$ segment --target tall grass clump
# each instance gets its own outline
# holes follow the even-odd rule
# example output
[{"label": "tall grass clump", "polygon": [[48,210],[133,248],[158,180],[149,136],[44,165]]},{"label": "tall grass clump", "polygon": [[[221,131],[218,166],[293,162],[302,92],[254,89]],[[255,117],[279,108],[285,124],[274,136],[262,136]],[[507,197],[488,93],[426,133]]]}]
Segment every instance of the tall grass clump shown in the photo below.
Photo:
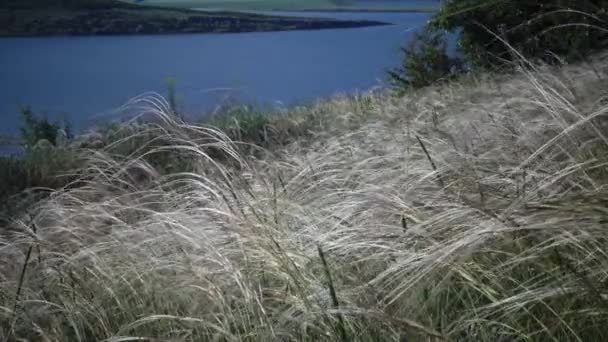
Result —
[{"label": "tall grass clump", "polygon": [[[426,87],[397,98],[380,94],[332,100],[292,111],[312,120],[304,126],[308,133],[270,151],[258,145],[255,154],[241,148],[240,138],[214,126],[189,124],[174,116],[167,102],[149,97],[146,124],[120,124],[98,149],[87,149],[72,181],[4,224],[0,233],[0,334],[6,341],[135,341],[139,340],[234,341],[598,341],[607,340],[608,306],[608,197],[607,78],[604,54],[585,63],[556,67],[520,63],[517,74],[470,74],[454,82]],[[275,124],[253,117],[251,128]],[[179,161],[186,165],[169,169],[164,164]]]},{"label": "tall grass clump", "polygon": [[22,124],[20,128],[20,135],[7,145],[7,149],[0,156],[0,222],[7,220],[10,216],[22,211],[28,206],[53,190],[60,189],[76,177],[69,174],[76,166],[80,165],[78,155],[68,145],[73,136],[70,124],[66,120],[64,123],[52,122],[43,117],[39,117],[29,108],[22,108],[21,113]]}]

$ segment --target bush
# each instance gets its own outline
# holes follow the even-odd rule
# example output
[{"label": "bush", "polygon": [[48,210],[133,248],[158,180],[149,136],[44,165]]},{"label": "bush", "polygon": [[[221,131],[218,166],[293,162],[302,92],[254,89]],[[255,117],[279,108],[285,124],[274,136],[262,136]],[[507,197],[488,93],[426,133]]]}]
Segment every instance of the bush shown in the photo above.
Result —
[{"label": "bush", "polygon": [[403,55],[401,66],[388,71],[389,81],[398,89],[418,88],[428,86],[438,81],[450,79],[463,70],[463,64],[461,60],[449,56],[446,50],[447,44],[445,34],[427,29],[417,34],[416,32],[406,48],[402,49]]},{"label": "bush", "polygon": [[209,124],[220,129],[228,135],[233,141],[245,142],[260,145],[264,145],[268,142],[271,120],[269,116],[262,111],[258,110],[251,106],[236,106],[221,114],[210,119]]},{"label": "bush", "polygon": [[71,174],[71,170],[81,166],[82,162],[74,150],[41,144],[27,150],[22,156],[0,156],[0,225],[4,218],[14,217],[21,213],[34,202],[45,197],[52,190],[59,189],[65,186],[76,178]]},{"label": "bush", "polygon": [[65,140],[69,140],[73,138],[71,126],[68,122],[64,122],[63,126],[58,123],[51,123],[45,118],[38,118],[28,106],[21,111],[21,116],[23,123],[22,127],[20,129],[20,136],[22,144],[27,148],[33,148],[40,140],[45,140],[53,145],[57,145],[59,142],[59,134],[61,132]]},{"label": "bush", "polygon": [[511,61],[516,57],[504,40],[528,59],[554,63],[560,59],[555,56],[571,61],[582,58],[591,51],[605,47],[604,41],[608,36],[607,32],[602,28],[606,24],[608,0],[518,0],[504,1],[482,0],[447,0],[430,24],[432,28],[452,31],[460,30],[459,48],[471,63],[480,66],[492,66],[501,65]]},{"label": "bush", "polygon": [[66,147],[58,147],[62,142],[66,143],[73,138],[72,130],[70,125],[67,121],[62,125],[50,122],[45,118],[38,118],[28,106],[21,111],[22,125],[19,140],[25,149],[22,154],[15,156],[0,156],[0,224],[6,223],[7,218],[16,216],[24,212],[27,207],[38,200],[43,198],[50,190],[62,188],[74,179],[74,176],[69,174],[71,170],[82,164],[76,151]]}]

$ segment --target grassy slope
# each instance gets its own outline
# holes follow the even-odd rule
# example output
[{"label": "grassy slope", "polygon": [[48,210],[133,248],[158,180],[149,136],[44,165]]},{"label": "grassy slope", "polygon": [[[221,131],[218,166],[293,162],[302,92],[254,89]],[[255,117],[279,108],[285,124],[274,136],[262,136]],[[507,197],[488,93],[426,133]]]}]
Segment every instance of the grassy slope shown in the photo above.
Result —
[{"label": "grassy slope", "polygon": [[29,35],[51,35],[55,34],[68,35],[95,34],[143,34],[166,33],[250,32],[263,31],[357,27],[382,24],[362,21],[342,21],[319,18],[283,17],[231,12],[204,12],[185,9],[135,5],[116,0],[95,0],[91,1],[69,0],[54,0],[47,2],[43,0],[27,0],[23,2],[12,1],[0,4],[0,36]]},{"label": "grassy slope", "polygon": [[129,8],[134,7],[126,2],[115,0],[4,0],[0,5],[0,9],[31,9],[36,10],[40,9],[57,8],[82,9],[96,9],[119,8]]},{"label": "grassy slope", "polygon": [[381,9],[375,8],[368,8],[352,6],[329,0],[178,0],[174,1],[162,0],[148,0],[143,2],[146,4],[172,7],[189,8],[203,8],[216,9],[241,10],[251,10],[268,11],[272,10],[283,11],[308,11],[312,10],[317,11],[402,11],[406,12],[415,11],[436,11],[435,7],[413,7],[397,6],[390,8]]},{"label": "grassy slope", "polygon": [[338,7],[332,1],[328,0],[309,0],[305,1],[299,0],[219,0],[190,0],[178,1],[156,0],[143,1],[152,5],[157,5],[194,8],[221,8],[237,10],[271,10],[275,9],[282,10],[294,10],[310,8],[330,9]]},{"label": "grassy slope", "polygon": [[[265,131],[297,132],[298,127],[311,132],[283,148],[253,157],[241,153],[221,132],[173,122],[161,105],[150,111],[166,122],[145,127],[124,126],[104,152],[86,153],[88,161],[80,188],[58,192],[34,209],[31,219],[14,222],[15,234],[0,241],[0,334],[40,340],[124,340],[128,336],[180,340],[435,341],[607,341],[608,308],[605,303],[608,270],[608,188],[605,90],[608,83],[605,58],[590,63],[504,76],[479,75],[447,85],[424,89],[401,98],[373,96],[327,101],[311,108],[294,109],[288,118],[272,119]],[[167,154],[188,164],[192,173],[162,175],[143,160]],[[212,150],[232,157],[233,163],[216,163],[206,157]],[[125,159],[114,153],[123,147],[137,152]],[[146,140],[158,147],[147,153]]]}]

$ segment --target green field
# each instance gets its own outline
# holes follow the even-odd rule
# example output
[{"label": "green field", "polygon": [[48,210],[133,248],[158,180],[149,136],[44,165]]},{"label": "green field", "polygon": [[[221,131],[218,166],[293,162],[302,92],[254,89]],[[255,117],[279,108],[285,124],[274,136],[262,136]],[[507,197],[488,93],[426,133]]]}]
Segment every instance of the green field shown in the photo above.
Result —
[{"label": "green field", "polygon": [[338,8],[334,1],[328,0],[178,0],[174,1],[168,0],[144,0],[141,4],[164,6],[172,7],[195,8],[223,9],[238,10],[293,10],[316,9],[334,9]]},{"label": "green field", "polygon": [[[347,10],[358,11],[379,11],[379,8],[369,8],[350,6],[348,1],[332,0],[177,0],[173,1],[169,0],[143,0],[142,4],[161,6],[187,8],[196,8],[219,9],[233,10],[286,11],[308,11],[312,10],[323,11],[343,11]],[[382,9],[382,11],[430,11],[434,10],[433,8],[417,7],[395,7]]]}]

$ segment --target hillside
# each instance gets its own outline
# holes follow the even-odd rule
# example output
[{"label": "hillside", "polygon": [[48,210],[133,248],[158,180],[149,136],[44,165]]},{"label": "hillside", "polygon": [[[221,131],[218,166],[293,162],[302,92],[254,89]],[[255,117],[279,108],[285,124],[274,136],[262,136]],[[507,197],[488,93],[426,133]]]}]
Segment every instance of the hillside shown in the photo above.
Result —
[{"label": "hillside", "polygon": [[77,0],[32,0],[20,1],[10,0],[0,5],[0,36],[47,35],[75,35],[182,33],[239,32],[290,30],[358,27],[384,24],[371,21],[342,21],[327,19],[280,17],[222,12],[206,13],[194,11],[132,5],[120,1],[106,0],[81,1]]},{"label": "hillside", "polygon": [[331,0],[309,0],[305,1],[299,0],[288,1],[276,0],[180,0],[176,1],[160,0],[145,0],[138,2],[141,4],[167,6],[187,8],[201,8],[222,9],[245,10],[298,10],[308,8],[315,8],[319,9],[336,8],[337,4]]},{"label": "hillside", "polygon": [[127,1],[115,0],[4,0],[0,5],[0,9],[10,9],[15,10],[19,9],[24,10],[26,9],[31,10],[56,9],[69,9],[73,10],[82,9],[104,10],[116,8],[137,8],[137,6]]},{"label": "hillside", "polygon": [[144,0],[138,1],[128,0],[124,0],[130,3],[135,3],[154,6],[166,6],[182,8],[217,9],[244,11],[405,11],[435,11],[437,8],[437,3],[430,3],[426,6],[419,6],[405,5],[397,3],[388,7],[369,6],[369,4],[358,5],[356,2],[347,0],[239,0]]},{"label": "hillside", "polygon": [[[608,156],[606,88],[608,79],[605,55],[580,64],[557,67],[525,67],[510,75],[472,74],[448,84],[429,87],[397,97],[381,94],[332,99],[268,117],[241,117],[240,124],[228,129],[186,124],[176,119],[164,101],[150,98],[152,122],[127,124],[90,135],[95,144],[56,148],[40,145],[36,150],[43,158],[54,152],[80,164],[65,173],[77,178],[6,224],[0,244],[0,335],[25,340],[54,341],[77,340],[278,341],[607,341],[605,296],[608,265]],[[229,138],[270,142],[267,149],[233,142]]]}]

